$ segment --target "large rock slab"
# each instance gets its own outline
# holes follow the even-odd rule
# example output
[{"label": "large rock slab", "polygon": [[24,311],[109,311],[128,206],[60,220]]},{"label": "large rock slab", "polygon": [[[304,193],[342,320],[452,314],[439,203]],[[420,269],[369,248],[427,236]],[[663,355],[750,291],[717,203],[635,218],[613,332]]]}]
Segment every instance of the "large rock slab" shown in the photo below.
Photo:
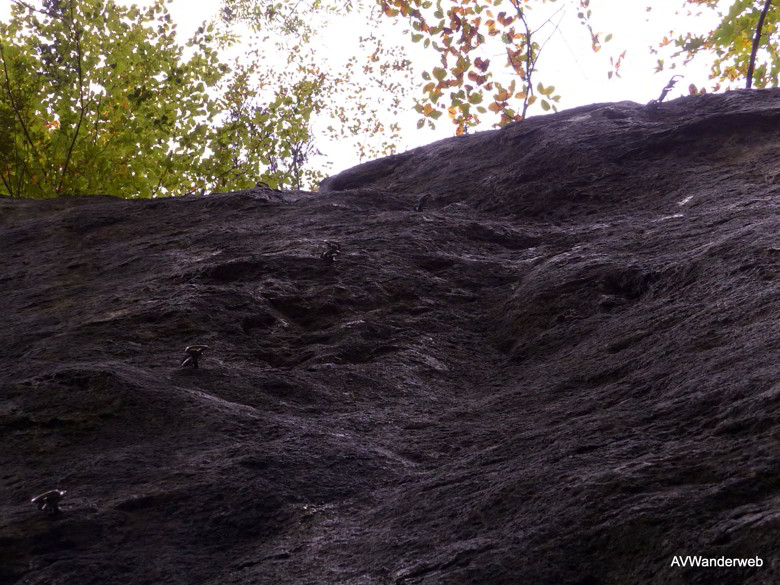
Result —
[{"label": "large rock slab", "polygon": [[[780,244],[780,90],[759,90],[683,98],[651,108],[627,102],[587,106],[491,131],[447,140],[365,164],[325,180],[319,193],[254,191],[131,202],[106,196],[39,201],[0,199],[0,280],[3,292],[0,370],[0,584],[235,584],[453,585],[770,584],[780,582],[780,335],[778,323]],[[52,488],[67,490],[59,515],[40,512],[28,500]],[[198,370],[178,367],[186,345],[209,344]],[[752,562],[744,567],[691,567],[689,556]],[[321,258],[325,240],[340,242],[343,253],[331,263]]]}]

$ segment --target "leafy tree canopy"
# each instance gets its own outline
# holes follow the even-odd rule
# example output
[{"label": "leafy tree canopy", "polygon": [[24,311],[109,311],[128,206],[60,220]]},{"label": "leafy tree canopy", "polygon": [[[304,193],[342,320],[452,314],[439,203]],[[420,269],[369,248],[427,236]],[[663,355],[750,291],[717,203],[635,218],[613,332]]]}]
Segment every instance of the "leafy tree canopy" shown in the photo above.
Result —
[{"label": "leafy tree canopy", "polygon": [[[200,27],[183,47],[177,42],[166,0],[156,0],[147,8],[119,5],[113,0],[12,0],[12,17],[0,26],[0,195],[35,197],[104,192],[132,198],[246,188],[261,180],[273,187],[314,188],[323,175],[309,164],[316,151],[315,135],[354,142],[362,159],[394,152],[407,96],[414,92],[419,127],[432,126],[446,114],[458,135],[487,122],[497,127],[525,118],[530,107],[555,111],[560,96],[537,68],[538,58],[568,9],[583,24],[584,43],[597,53],[612,36],[593,30],[589,0],[223,0],[218,20]],[[746,78],[758,87],[777,86],[780,64],[775,36],[780,16],[772,0],[735,0],[714,30],[705,35],[669,32],[657,51],[673,49],[671,69],[703,53],[712,57],[713,90]],[[322,52],[325,23],[357,14],[362,18],[354,51],[345,57]],[[380,32],[380,21],[408,25],[410,46],[416,48],[417,73],[403,46],[390,45]],[[718,0],[678,0],[688,10],[719,10]],[[220,60],[242,34],[242,54],[226,63]],[[624,52],[611,61],[609,76],[618,75]],[[559,7],[539,19],[534,10],[546,4]],[[659,57],[657,71],[667,66]]]},{"label": "leafy tree canopy", "polygon": [[[776,35],[780,18],[780,9],[773,0],[734,0],[726,12],[720,12],[724,3],[716,0],[683,0],[689,12],[715,11],[721,20],[717,27],[705,34],[695,34],[690,32],[678,33],[671,31],[659,44],[659,49],[652,49],[658,53],[663,47],[674,47],[670,69],[675,69],[680,61],[686,65],[699,55],[712,59],[710,79],[714,81],[711,91],[733,88],[736,82],[746,82],[747,87],[754,85],[760,88],[778,85],[778,76],[780,72],[780,53]],[[665,59],[659,57],[656,71],[663,71],[667,65]]]},{"label": "leafy tree canopy", "polygon": [[[252,71],[251,82],[257,88],[273,85],[280,87],[305,80],[312,81],[311,90],[320,102],[317,135],[324,140],[352,142],[361,160],[394,153],[401,130],[398,120],[413,85],[411,74],[412,64],[402,46],[392,45],[382,35],[382,17],[373,0],[305,0],[286,2],[275,0],[223,0],[220,12],[221,24],[233,30],[247,24],[252,34],[244,34],[244,42],[254,47],[242,56],[243,65]],[[322,50],[327,45],[323,37],[334,28],[345,30],[338,43],[346,50],[340,53]],[[347,24],[351,20],[364,33],[353,35]]]},{"label": "leafy tree canopy", "polygon": [[260,179],[273,186],[299,186],[308,177],[302,168],[309,143],[308,122],[322,105],[312,87],[316,84],[317,72],[307,69],[305,79],[274,90],[261,105],[251,103],[252,91],[245,70],[233,71],[217,57],[235,38],[211,24],[200,26],[184,48],[176,42],[175,28],[166,6],[171,0],[157,0],[147,9],[116,4],[113,0],[45,0],[37,7],[15,0],[9,22],[0,24],[0,176],[3,191],[10,196],[40,197],[101,192],[128,197],[147,197],[213,189],[248,188]]},{"label": "leafy tree canopy", "polygon": [[[423,116],[418,122],[418,128],[429,125],[446,113],[456,127],[456,135],[480,124],[484,115],[491,115],[499,120],[493,126],[502,126],[525,118],[528,110],[537,101],[544,111],[557,110],[556,104],[560,99],[553,86],[537,80],[537,62],[546,43],[556,31],[565,10],[574,6],[578,18],[588,32],[590,47],[597,53],[612,35],[595,32],[591,25],[590,0],[563,0],[558,10],[541,23],[531,16],[534,5],[551,4],[559,0],[462,0],[457,2],[437,0],[377,0],[387,17],[408,19],[411,25],[411,40],[438,53],[440,63],[423,73],[422,99],[417,102],[416,109]],[[493,61],[497,50],[503,59],[497,66],[504,66],[503,77]],[[621,64],[613,60],[613,75]]]}]

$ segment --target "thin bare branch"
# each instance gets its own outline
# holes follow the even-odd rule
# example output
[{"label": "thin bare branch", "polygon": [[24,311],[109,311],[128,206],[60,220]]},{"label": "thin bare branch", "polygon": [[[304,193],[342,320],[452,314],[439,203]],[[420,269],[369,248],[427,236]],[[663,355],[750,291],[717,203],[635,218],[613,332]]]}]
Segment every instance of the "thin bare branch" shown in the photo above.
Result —
[{"label": "thin bare branch", "polygon": [[754,72],[754,67],[758,49],[760,44],[761,34],[766,15],[774,0],[767,0],[760,15],[754,36],[747,74],[746,87],[749,90],[752,86],[752,80]]}]

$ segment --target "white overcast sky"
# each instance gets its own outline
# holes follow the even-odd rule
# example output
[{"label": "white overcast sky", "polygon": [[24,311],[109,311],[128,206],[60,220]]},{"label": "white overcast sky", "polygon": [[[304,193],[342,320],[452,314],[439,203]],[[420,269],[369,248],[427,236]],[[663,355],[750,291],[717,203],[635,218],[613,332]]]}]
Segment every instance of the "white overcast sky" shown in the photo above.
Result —
[{"label": "white overcast sky", "polygon": [[[561,22],[560,28],[544,47],[538,66],[545,85],[553,84],[562,97],[558,110],[594,103],[627,100],[643,103],[657,97],[671,75],[676,72],[685,76],[678,84],[679,89],[669,94],[667,100],[686,94],[690,82],[700,87],[712,85],[707,80],[708,67],[705,62],[694,62],[686,68],[654,74],[654,68],[658,56],[650,54],[649,47],[654,46],[671,30],[706,33],[716,25],[719,19],[713,10],[703,10],[701,16],[686,17],[687,8],[681,0],[591,0],[594,30],[613,34],[612,40],[596,55],[590,50],[587,33],[579,23],[572,3]],[[220,5],[219,0],[175,0],[169,7],[183,41],[204,19],[211,17]],[[404,133],[400,152],[453,134],[453,128],[447,119],[441,117],[436,131],[416,129],[417,114],[413,112],[404,120]],[[336,24],[330,34],[325,36],[325,42],[331,46],[322,48],[328,52],[348,50],[347,42],[366,30],[364,22],[357,18],[349,22]],[[319,148],[331,161],[330,174],[358,164],[358,157],[347,146],[335,144],[320,144]],[[529,14],[532,24],[544,21],[544,14],[556,10],[564,1],[545,4],[537,3]],[[616,57],[623,50],[627,51],[620,70],[622,78],[609,80],[606,73],[610,56]],[[11,0],[0,0],[0,19],[8,18]],[[725,13],[734,0],[722,0],[718,6],[718,12]],[[403,26],[397,26],[382,32],[387,35],[399,34]],[[542,115],[542,110],[537,107],[530,109],[529,115]],[[546,39],[548,27],[539,39]],[[652,5],[652,11],[646,12],[647,5]],[[416,55],[410,51],[410,57],[414,60]],[[135,3],[147,4],[142,0]]]}]

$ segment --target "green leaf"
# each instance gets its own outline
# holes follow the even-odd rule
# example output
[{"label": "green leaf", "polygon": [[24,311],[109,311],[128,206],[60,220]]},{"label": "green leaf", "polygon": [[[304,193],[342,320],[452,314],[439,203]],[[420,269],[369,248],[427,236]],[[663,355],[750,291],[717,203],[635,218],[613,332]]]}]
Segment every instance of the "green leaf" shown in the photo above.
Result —
[{"label": "green leaf", "polygon": [[442,81],[447,77],[447,70],[443,68],[439,67],[435,67],[433,70],[433,75],[437,80],[441,82]]},{"label": "green leaf", "polygon": [[422,129],[425,123],[425,119],[423,118],[424,119],[419,119],[417,123],[417,129]]},{"label": "green leaf", "polygon": [[[35,62],[34,66],[19,70],[12,82],[22,93],[40,97],[36,100],[26,99],[19,117],[27,120],[28,154],[11,161],[0,145],[0,168],[8,169],[13,195],[41,197],[106,192],[127,197],[147,197],[168,192],[200,174],[200,157],[210,138],[207,126],[195,121],[216,109],[217,100],[207,92],[226,72],[217,68],[216,49],[204,40],[185,61],[168,27],[170,16],[162,0],[142,12],[137,7],[115,6],[106,11],[98,0],[71,1],[68,19],[49,19],[42,27],[36,12],[15,12],[8,28],[0,26],[0,46],[19,55],[19,65]],[[7,96],[0,95],[0,141],[17,142],[14,133],[25,133],[22,125],[4,124],[3,111],[21,107],[7,102]]]}]

